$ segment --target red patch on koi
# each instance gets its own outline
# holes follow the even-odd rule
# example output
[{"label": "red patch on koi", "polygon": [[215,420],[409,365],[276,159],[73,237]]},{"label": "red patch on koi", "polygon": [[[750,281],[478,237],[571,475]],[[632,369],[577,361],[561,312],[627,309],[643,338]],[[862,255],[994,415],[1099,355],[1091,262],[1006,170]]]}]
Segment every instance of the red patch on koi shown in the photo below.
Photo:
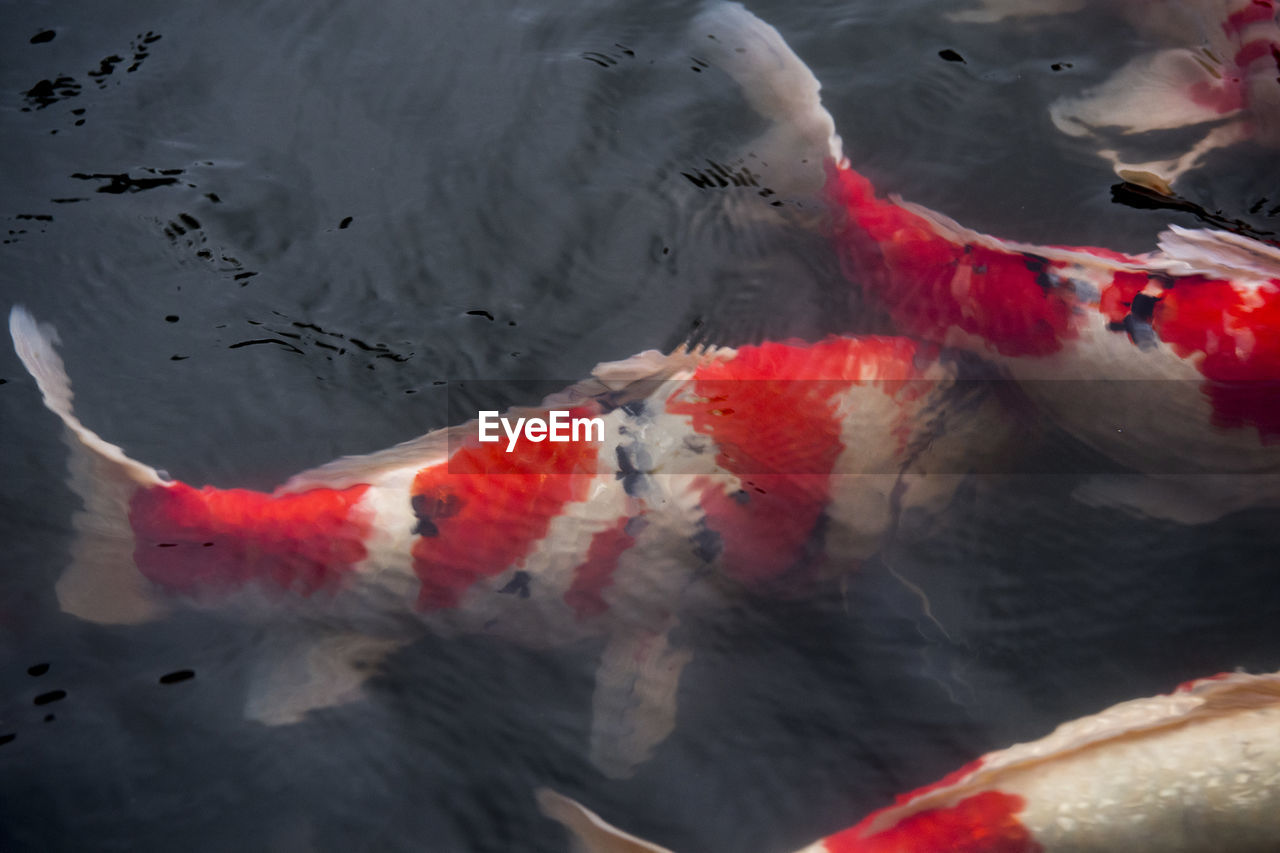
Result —
[{"label": "red patch on koi", "polygon": [[302,493],[277,496],[241,489],[194,488],[183,483],[140,489],[130,501],[130,521],[135,537],[135,561],[140,572],[155,584],[177,592],[200,596],[227,594],[254,581],[304,595],[336,588],[346,574],[368,555],[364,543],[370,531],[369,521],[351,511],[370,487],[361,484],[341,490],[315,489]]},{"label": "red patch on koi", "polygon": [[613,575],[622,554],[635,544],[635,538],[627,532],[629,517],[621,516],[613,526],[594,534],[584,562],[575,569],[573,581],[563,597],[565,601],[575,612],[579,620],[604,613],[608,608],[602,593],[613,583]]},{"label": "red patch on koi", "polygon": [[1128,271],[1120,271],[1114,274],[1110,285],[1104,288],[1100,296],[1099,309],[1110,323],[1120,323],[1129,314],[1133,299],[1147,286],[1149,279],[1147,273]]},{"label": "red patch on koi", "polygon": [[1042,286],[1041,270],[1022,253],[955,243],[938,234],[932,223],[897,205],[877,198],[869,181],[853,170],[829,167],[827,189],[835,205],[848,219],[837,227],[837,240],[850,278],[874,289],[906,333],[943,343],[953,327],[982,338],[1003,355],[1046,355],[1062,349],[1063,341],[1078,336],[1072,322],[1074,295]]},{"label": "red patch on koi", "polygon": [[880,813],[875,813],[857,825],[827,838],[823,842],[829,853],[969,853],[1040,853],[1044,848],[1034,840],[1029,831],[1015,816],[1026,807],[1022,797],[997,791],[986,791],[961,800],[951,807],[925,810],[905,817],[882,831],[866,836],[866,828]]},{"label": "red patch on koi", "polygon": [[1210,108],[1223,115],[1245,108],[1245,97],[1240,78],[1236,77],[1225,77],[1219,82],[1197,81],[1187,88],[1187,93],[1192,102],[1198,105]]},{"label": "red patch on koi", "polygon": [[1222,25],[1225,34],[1229,36],[1238,33],[1251,24],[1262,22],[1274,17],[1275,13],[1273,0],[1253,0],[1250,4],[1228,16]]},{"label": "red patch on koi", "polygon": [[[410,490],[416,511],[428,507],[448,507],[448,513],[420,517],[419,537],[412,547],[413,567],[421,582],[418,606],[426,611],[457,606],[463,593],[482,578],[494,576],[523,561],[537,543],[546,537],[551,522],[567,504],[587,500],[590,481],[594,478],[598,447],[589,442],[522,442],[509,454],[502,443],[482,444],[472,439],[445,463],[419,471]],[[573,417],[595,415],[583,409],[570,412]]]},{"label": "red patch on koi", "polygon": [[1268,39],[1256,39],[1243,45],[1233,58],[1233,62],[1242,69],[1261,58],[1268,57],[1274,57],[1277,49],[1275,42]]},{"label": "red patch on koi", "polygon": [[1209,380],[1204,387],[1214,409],[1214,425],[1225,429],[1254,425],[1265,442],[1280,439],[1280,339],[1271,331],[1280,327],[1280,279],[1273,279],[1260,293],[1245,295],[1229,282],[1200,276],[1178,279],[1175,287],[1166,291],[1155,308],[1152,324],[1160,338],[1170,344],[1179,356],[1186,359],[1198,353],[1203,355],[1196,368]]},{"label": "red patch on koi", "polygon": [[732,360],[702,366],[689,384],[667,402],[668,413],[690,415],[693,430],[712,437],[718,446],[717,464],[742,480],[742,492],[728,495],[721,484],[712,481],[704,488],[701,502],[708,529],[719,535],[725,570],[747,584],[769,581],[796,567],[829,499],[829,478],[842,449],[841,423],[836,410],[838,396],[855,383],[882,380],[885,393],[910,395],[920,390],[907,380],[918,373],[912,364],[919,347],[901,339],[859,339],[831,339],[811,345],[769,343],[756,347],[742,347]]}]

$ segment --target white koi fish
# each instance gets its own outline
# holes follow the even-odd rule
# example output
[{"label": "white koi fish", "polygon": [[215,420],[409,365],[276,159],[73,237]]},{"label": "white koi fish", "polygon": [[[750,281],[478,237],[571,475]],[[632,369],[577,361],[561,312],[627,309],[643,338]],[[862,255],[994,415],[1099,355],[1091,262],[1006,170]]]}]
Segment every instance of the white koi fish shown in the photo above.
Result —
[{"label": "white koi fish", "polygon": [[[1062,132],[1099,143],[1098,155],[1112,163],[1119,177],[1171,194],[1170,184],[1185,173],[1199,167],[1209,152],[1247,139],[1272,148],[1280,148],[1280,5],[1271,0],[1129,0],[1095,5],[1120,13],[1139,31],[1170,47],[1135,57],[1104,83],[1076,97],[1060,99],[1049,110],[1054,123]],[[1091,4],[1086,0],[985,0],[980,8],[951,15],[953,21],[983,21],[1075,11]],[[1129,162],[1118,148],[1133,146],[1143,134],[1181,128],[1201,128],[1200,139],[1182,154],[1171,159]]]},{"label": "white koi fish", "polygon": [[526,428],[519,440],[483,441],[477,423],[441,430],[369,456],[344,458],[294,477],[271,493],[192,486],[170,480],[97,436],[77,419],[54,331],[16,307],[9,317],[14,345],[49,407],[63,422],[71,449],[69,483],[85,505],[75,517],[71,564],[55,586],[63,610],[96,623],[138,623],[185,606],[229,608],[256,619],[300,612],[323,626],[323,640],[309,642],[265,671],[247,702],[252,717],[279,723],[352,696],[377,656],[405,640],[405,622],[439,631],[491,634],[537,647],[604,639],[594,701],[593,758],[609,772],[626,773],[674,724],[677,678],[692,652],[669,639],[674,626],[727,588],[794,594],[823,575],[847,570],[875,551],[898,510],[912,506],[937,509],[947,501],[976,448],[998,431],[988,420],[985,388],[957,382],[957,367],[934,347],[902,339],[868,337],[644,354],[596,368],[592,378],[510,419],[586,418],[603,426],[566,442],[542,441]]},{"label": "white koi fish", "polygon": [[[741,84],[751,106],[775,124],[752,148],[769,167],[764,179],[794,191],[820,191],[831,211],[833,239],[848,276],[886,308],[899,334],[973,352],[1008,373],[1054,422],[1111,458],[1144,474],[1167,478],[1151,496],[1126,483],[1133,495],[1111,495],[1144,511],[1190,521],[1208,518],[1280,493],[1280,246],[1224,231],[1171,227],[1160,235],[1157,250],[1139,256],[1105,248],[1033,245],[997,238],[967,229],[943,214],[892,197],[882,198],[869,180],[853,169],[819,96],[820,83],[775,30],[737,3],[719,3],[702,13],[692,26],[705,57]],[[1192,497],[1178,502],[1171,487],[1189,485]]]},{"label": "white koi fish", "polygon": [[[854,825],[808,845],[796,853],[1128,853],[1266,853],[1280,844],[1280,673],[1253,676],[1234,672],[1186,683],[1170,694],[1120,703],[1099,713],[1063,724],[1045,738],[989,753],[931,785],[905,795]],[[671,853],[617,829],[574,801],[545,789],[536,794],[543,812],[570,828],[582,853]]]}]

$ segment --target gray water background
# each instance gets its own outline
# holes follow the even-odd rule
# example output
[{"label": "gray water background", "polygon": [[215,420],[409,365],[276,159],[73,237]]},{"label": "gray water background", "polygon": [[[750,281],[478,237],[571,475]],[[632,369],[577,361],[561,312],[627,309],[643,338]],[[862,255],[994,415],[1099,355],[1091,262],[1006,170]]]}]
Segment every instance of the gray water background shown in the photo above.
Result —
[{"label": "gray water background", "polygon": [[[855,298],[822,234],[755,215],[764,202],[748,191],[700,190],[680,174],[737,158],[759,125],[725,76],[699,65],[685,30],[697,7],[671,2],[233,2],[186,4],[132,1],[0,4],[0,294],[58,326],[83,421],[133,455],[189,483],[264,488],[340,454],[370,452],[446,424],[444,379],[577,379],[598,362],[696,337],[726,343],[886,328]],[[240,717],[259,632],[212,613],[130,628],[92,626],[58,613],[51,587],[65,559],[75,501],[62,484],[66,449],[14,355],[0,346],[0,736],[0,850],[559,851],[566,841],[532,806],[531,788],[552,784],[634,831],[684,851],[780,851],[796,848],[991,749],[1043,734],[1060,721],[1222,669],[1280,667],[1277,526],[1264,510],[1191,529],[1070,503],[1076,476],[980,479],[937,522],[912,521],[848,586],[803,601],[747,600],[698,628],[676,732],[631,781],[604,780],[584,759],[595,646],[536,653],[476,638],[425,638],[394,656],[364,702],[271,730]],[[988,27],[949,24],[940,2],[759,2],[752,4],[814,68],[854,164],[882,187],[1003,237],[1144,251],[1166,223],[1197,224],[1189,215],[1112,204],[1106,167],[1049,125],[1046,105],[1101,79],[1144,45],[1129,29],[1085,16]],[[1184,185],[1196,202],[1276,231],[1275,157],[1239,147]],[[1037,452],[1102,465],[1047,427]],[[162,685],[159,677],[186,668],[196,678]]]}]

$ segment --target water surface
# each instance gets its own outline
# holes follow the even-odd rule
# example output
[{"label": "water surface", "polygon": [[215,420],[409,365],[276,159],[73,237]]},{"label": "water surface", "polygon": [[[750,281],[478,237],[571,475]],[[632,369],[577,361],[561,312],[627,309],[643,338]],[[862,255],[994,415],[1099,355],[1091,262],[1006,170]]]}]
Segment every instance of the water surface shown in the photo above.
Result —
[{"label": "water surface", "polygon": [[[812,217],[777,218],[754,193],[700,189],[681,174],[737,158],[759,125],[725,76],[700,64],[684,30],[697,7],[669,2],[362,3],[224,2],[214,8],[138,1],[10,4],[0,8],[2,307],[19,302],[59,328],[82,420],[135,456],[191,483],[264,488],[340,454],[369,452],[446,425],[445,379],[577,379],[597,363],[693,338],[725,343],[885,329],[883,318],[857,300]],[[75,501],[62,484],[66,451],[15,356],[0,346],[4,575],[0,588],[0,735],[0,846],[11,850],[562,851],[565,839],[533,809],[531,788],[553,784],[637,832],[684,851],[790,850],[991,749],[1044,734],[1060,721],[1223,669],[1280,667],[1280,586],[1271,579],[1278,532],[1265,511],[1244,512],[1194,530],[1070,503],[1073,477],[982,478],[940,520],[905,519],[898,537],[844,589],[801,601],[745,600],[696,628],[697,657],[684,677],[677,731],[631,781],[605,780],[585,760],[594,646],[541,654],[482,639],[427,637],[393,656],[367,703],[316,713],[299,725],[272,729],[242,720],[241,704],[262,632],[209,613],[133,628],[90,626],[58,613],[51,586],[65,559]],[[1190,214],[1113,204],[1107,167],[1051,127],[1045,108],[1055,98],[1100,81],[1142,45],[1135,33],[1080,17],[986,27],[948,23],[937,1],[760,2],[751,9],[778,27],[819,77],[853,164],[883,187],[1004,237],[1144,251],[1167,223],[1198,224]],[[1274,232],[1275,162],[1247,147],[1215,161],[1186,188],[1198,203]],[[1090,456],[1048,429],[1044,451]]]}]

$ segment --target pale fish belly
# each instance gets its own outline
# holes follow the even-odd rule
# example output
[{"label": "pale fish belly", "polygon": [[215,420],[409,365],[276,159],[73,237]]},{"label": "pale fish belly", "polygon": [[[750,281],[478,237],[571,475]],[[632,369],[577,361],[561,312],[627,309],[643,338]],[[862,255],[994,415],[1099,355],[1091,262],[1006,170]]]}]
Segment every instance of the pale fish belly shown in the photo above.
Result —
[{"label": "pale fish belly", "polygon": [[1024,797],[1028,806],[1018,817],[1047,851],[1160,851],[1164,853],[1208,853],[1212,851],[1274,851],[1280,836],[1280,707],[1247,709],[1215,719],[1114,740],[1055,758],[1052,763],[1024,768],[1000,783],[1001,790]]}]

